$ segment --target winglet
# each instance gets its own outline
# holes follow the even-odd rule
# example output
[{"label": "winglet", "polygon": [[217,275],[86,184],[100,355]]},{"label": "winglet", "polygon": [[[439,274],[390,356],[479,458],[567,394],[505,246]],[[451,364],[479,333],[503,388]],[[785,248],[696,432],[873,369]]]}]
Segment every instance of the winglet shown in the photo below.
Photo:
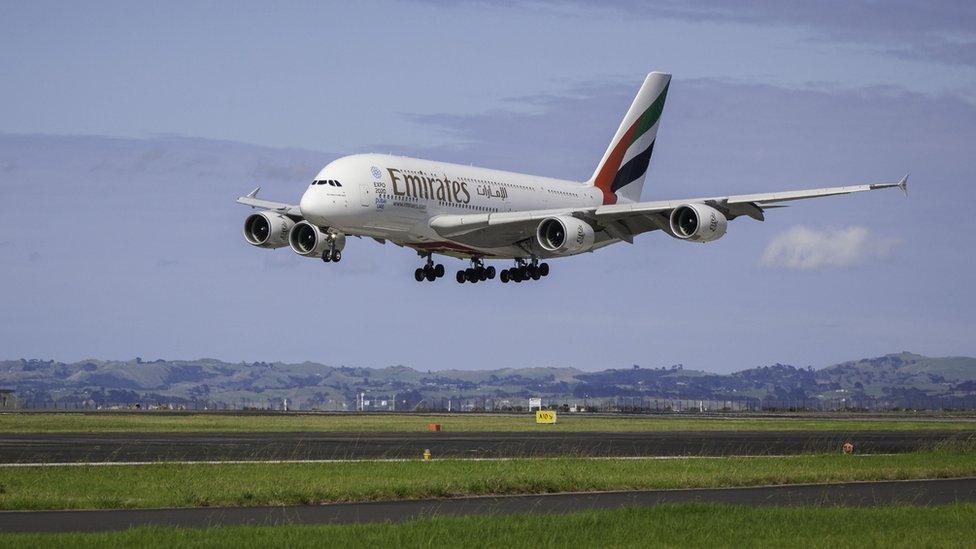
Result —
[{"label": "winglet", "polygon": [[260,190],[261,190],[261,186],[256,187],[256,188],[246,195],[246,198],[255,198]]},{"label": "winglet", "polygon": [[907,192],[908,184],[908,179],[909,175],[907,172],[900,180],[897,186],[902,190],[906,197],[908,196],[908,190]]}]

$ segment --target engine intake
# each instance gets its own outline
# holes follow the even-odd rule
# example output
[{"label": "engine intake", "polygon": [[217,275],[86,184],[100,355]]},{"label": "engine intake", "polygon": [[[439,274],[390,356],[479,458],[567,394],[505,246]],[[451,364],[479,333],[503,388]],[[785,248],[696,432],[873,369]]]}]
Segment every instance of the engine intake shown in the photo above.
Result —
[{"label": "engine intake", "polygon": [[672,234],[677,238],[698,242],[707,242],[719,239],[726,233],[727,225],[727,218],[716,209],[704,204],[691,203],[679,206],[672,211],[670,218],[670,226]]},{"label": "engine intake", "polygon": [[247,242],[255,246],[267,248],[280,248],[288,245],[290,231],[295,224],[293,220],[280,213],[266,211],[253,214],[247,217],[244,224],[243,234]]},{"label": "engine intake", "polygon": [[288,240],[290,246],[294,252],[300,255],[310,257],[321,257],[324,251],[332,249],[343,250],[345,243],[345,235],[341,233],[325,231],[307,221],[302,221],[294,225],[289,233]]},{"label": "engine intake", "polygon": [[544,219],[537,228],[536,240],[541,248],[555,255],[571,255],[587,251],[592,248],[595,238],[594,229],[587,223],[572,216],[557,216]]}]

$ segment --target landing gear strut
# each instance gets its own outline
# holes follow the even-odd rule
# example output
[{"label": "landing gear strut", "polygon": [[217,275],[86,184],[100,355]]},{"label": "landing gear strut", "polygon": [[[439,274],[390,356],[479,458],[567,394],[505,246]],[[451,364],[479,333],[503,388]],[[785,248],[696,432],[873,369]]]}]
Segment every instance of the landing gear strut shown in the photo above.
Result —
[{"label": "landing gear strut", "polygon": [[539,263],[538,258],[533,257],[530,262],[526,262],[526,260],[521,258],[516,259],[516,265],[509,269],[502,270],[499,277],[504,284],[510,281],[518,283],[528,280],[538,280],[549,275],[550,269],[547,263]]},{"label": "landing gear strut", "polygon": [[328,248],[322,252],[321,259],[325,262],[339,262],[342,257],[341,251],[345,244],[345,235],[342,233],[330,232],[326,237],[328,244]]},{"label": "landing gear strut", "polygon": [[426,262],[424,266],[415,270],[415,280],[420,282],[426,279],[428,281],[433,281],[444,276],[445,272],[445,267],[441,264],[434,264],[431,253],[426,254]]},{"label": "landing gear strut", "polygon": [[471,267],[456,272],[456,282],[461,283],[467,282],[474,283],[494,279],[496,275],[496,270],[494,266],[489,266],[485,267],[481,258],[471,258]]}]

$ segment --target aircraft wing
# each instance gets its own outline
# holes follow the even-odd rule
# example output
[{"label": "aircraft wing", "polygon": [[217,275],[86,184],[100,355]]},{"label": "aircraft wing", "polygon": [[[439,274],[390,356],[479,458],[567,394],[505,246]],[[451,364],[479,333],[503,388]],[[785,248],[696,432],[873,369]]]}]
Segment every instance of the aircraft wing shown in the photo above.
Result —
[{"label": "aircraft wing", "polygon": [[656,201],[597,206],[585,208],[568,208],[468,215],[443,215],[432,218],[429,225],[441,236],[468,245],[484,247],[499,247],[513,245],[533,236],[540,220],[557,215],[570,215],[590,223],[598,233],[598,240],[615,239],[632,242],[635,235],[658,229],[670,232],[669,216],[672,210],[683,204],[694,203],[706,204],[719,210],[730,220],[743,215],[762,221],[766,209],[784,207],[787,201],[839,195],[896,187],[907,193],[907,175],[895,183],[878,183],[804,190],[662,201]]},{"label": "aircraft wing", "polygon": [[273,210],[289,216],[301,219],[302,215],[299,206],[290,204],[271,201],[257,198],[257,194],[262,187],[258,187],[246,195],[238,198],[235,202],[245,205],[266,210]]}]

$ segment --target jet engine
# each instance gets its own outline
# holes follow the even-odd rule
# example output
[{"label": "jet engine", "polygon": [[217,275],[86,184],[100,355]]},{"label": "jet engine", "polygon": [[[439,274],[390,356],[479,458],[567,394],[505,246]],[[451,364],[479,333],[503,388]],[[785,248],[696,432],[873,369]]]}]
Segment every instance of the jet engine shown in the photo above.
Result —
[{"label": "jet engine", "polygon": [[587,223],[572,216],[555,216],[543,220],[538,226],[536,236],[537,242],[541,248],[555,255],[572,255],[590,250],[594,244],[595,236],[593,228]]},{"label": "jet engine", "polygon": [[293,220],[286,216],[276,212],[264,211],[248,216],[245,221],[243,233],[247,242],[255,246],[267,248],[280,248],[288,245],[289,233],[295,224]]},{"label": "jet engine", "polygon": [[345,234],[336,232],[326,231],[306,221],[302,221],[294,225],[289,233],[288,240],[290,246],[294,252],[300,255],[310,257],[321,257],[326,250],[343,250],[345,243]]},{"label": "jet engine", "polygon": [[716,209],[704,204],[691,203],[682,205],[676,208],[671,212],[670,221],[671,232],[676,238],[703,243],[719,239],[726,233],[727,225],[727,218]]}]

